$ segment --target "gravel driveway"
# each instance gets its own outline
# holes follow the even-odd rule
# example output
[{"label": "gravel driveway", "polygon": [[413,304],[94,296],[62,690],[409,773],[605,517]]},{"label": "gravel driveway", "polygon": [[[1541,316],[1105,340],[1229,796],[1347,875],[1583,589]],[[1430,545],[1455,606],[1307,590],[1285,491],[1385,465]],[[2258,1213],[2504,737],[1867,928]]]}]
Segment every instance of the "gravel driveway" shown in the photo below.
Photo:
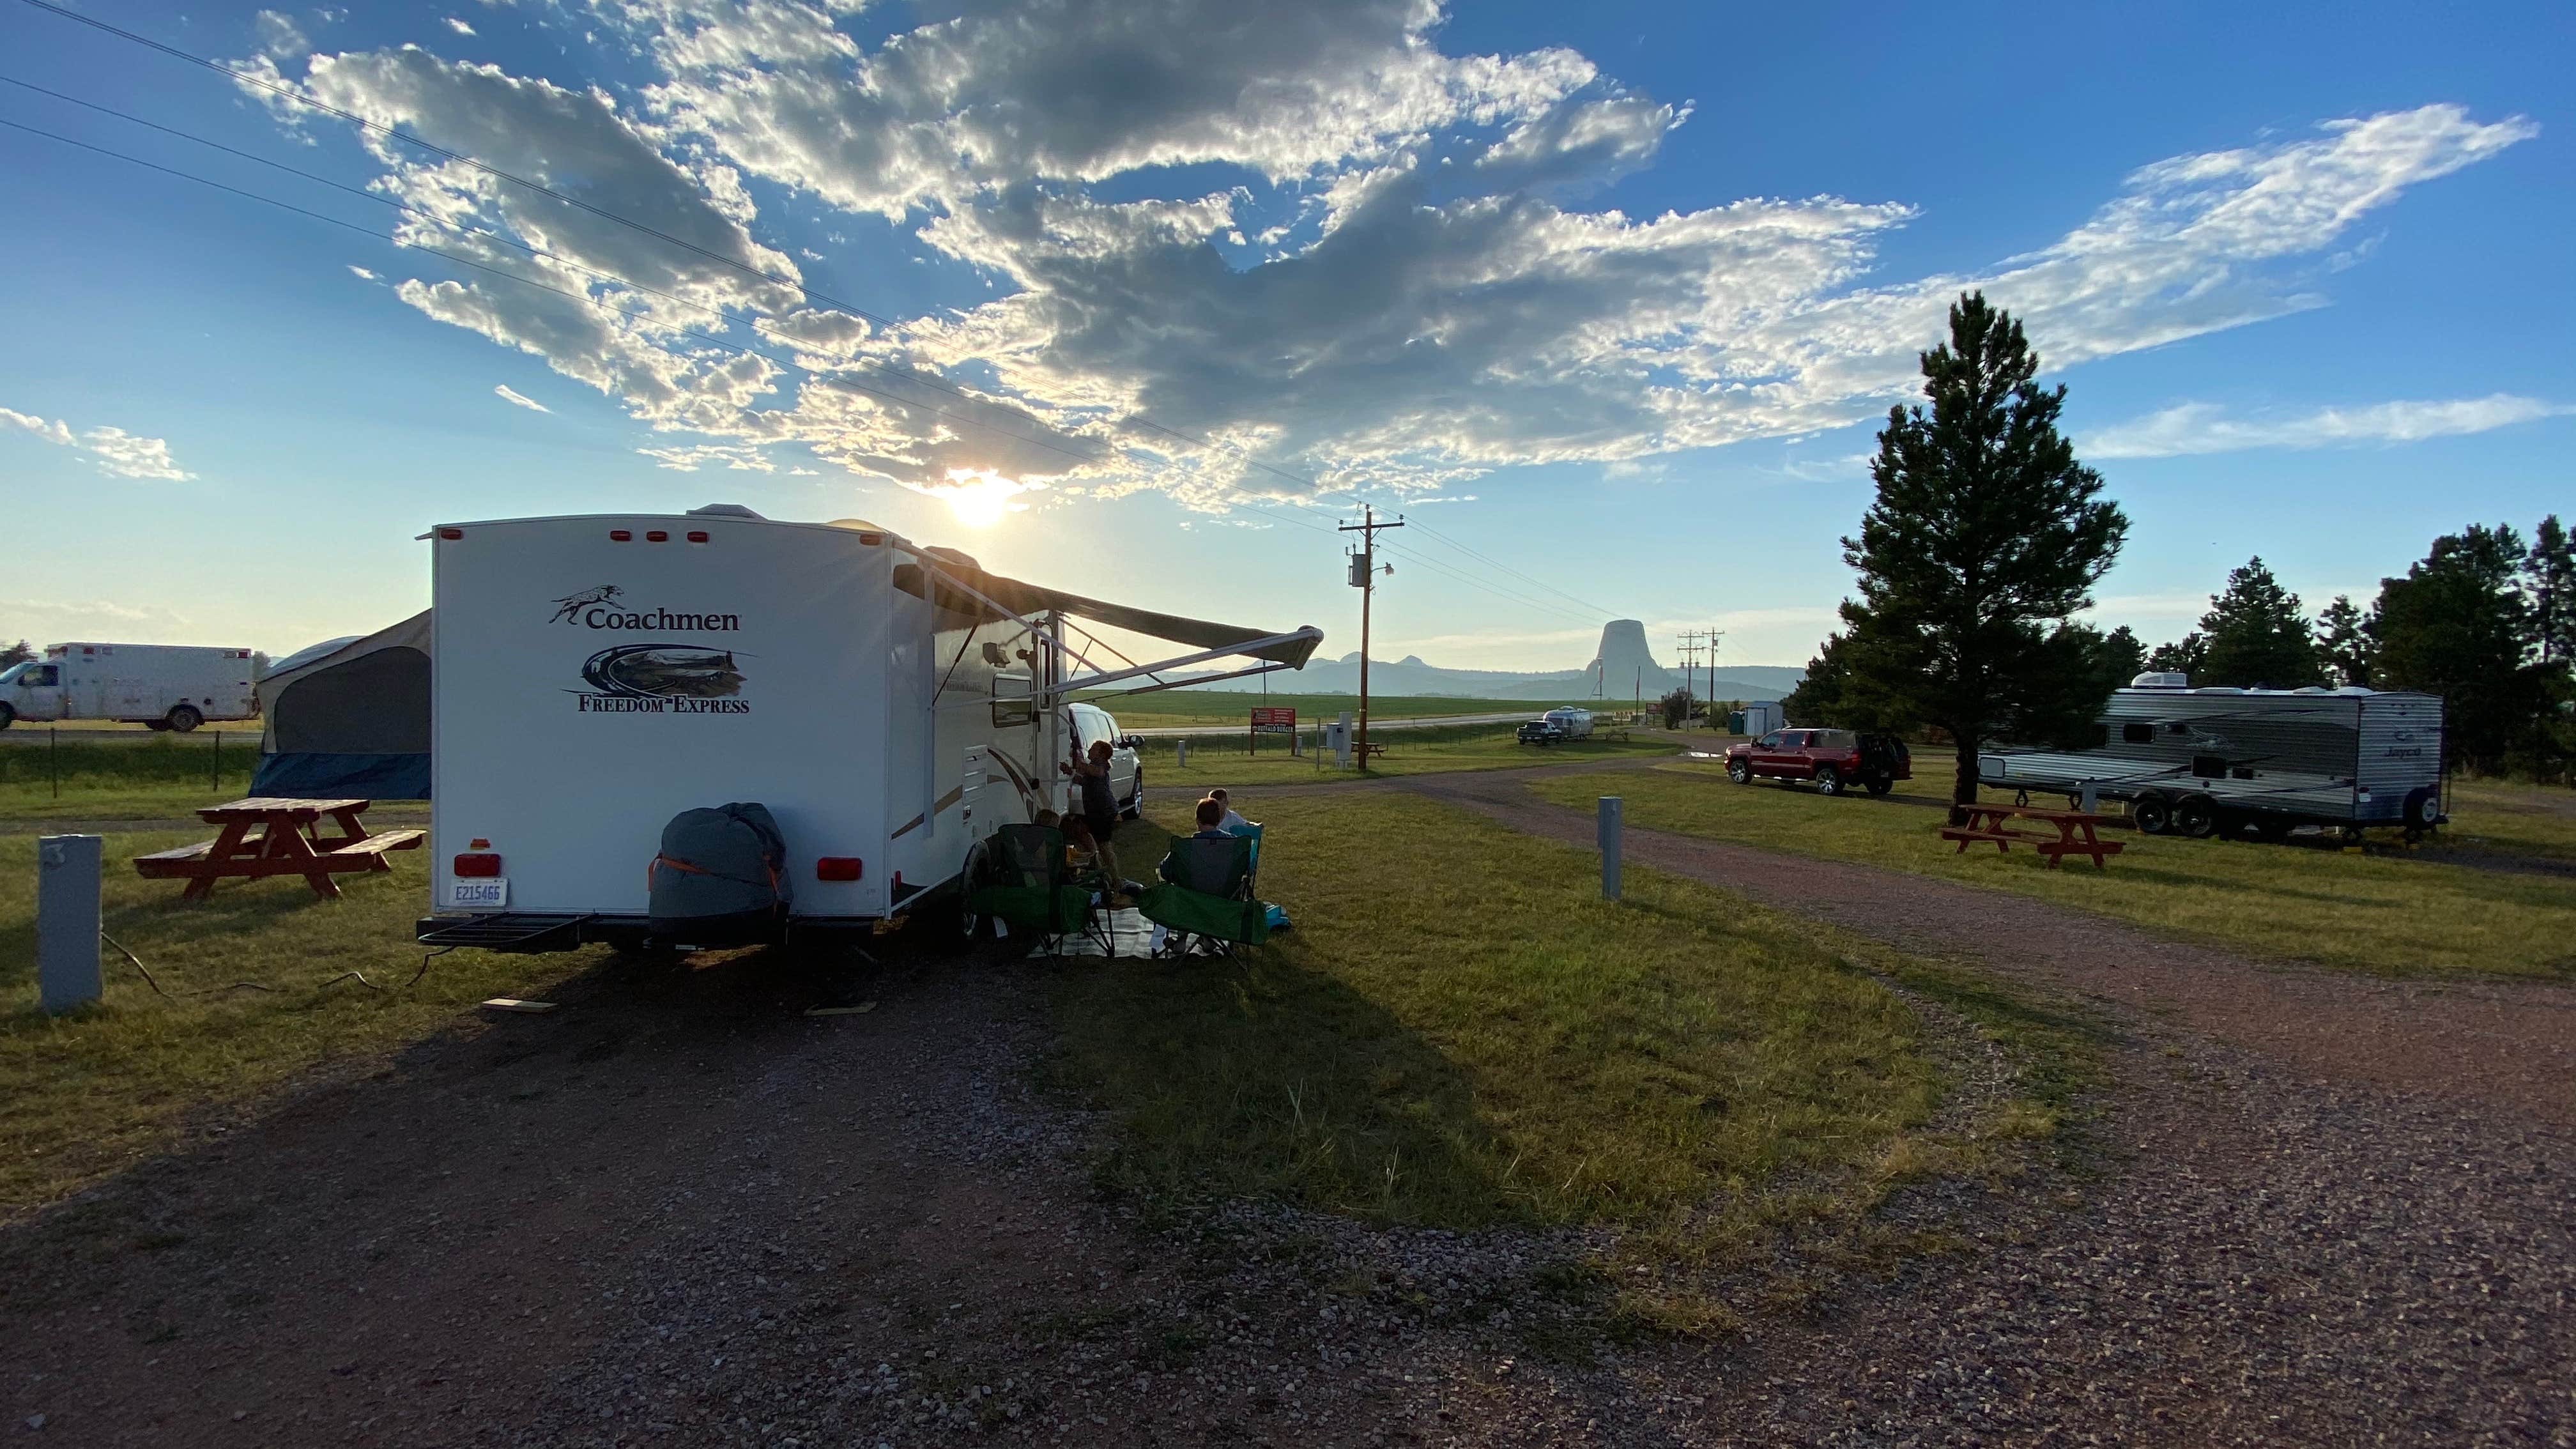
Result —
[{"label": "gravel driveway", "polygon": [[[904,1445],[959,1444],[2576,1443],[2576,1269],[2569,1114],[2545,1078],[2567,1045],[2565,992],[2380,991],[2380,983],[2190,953],[2163,975],[2131,962],[2176,949],[2111,924],[2015,898],[1631,831],[1630,857],[1956,956],[1958,911],[1973,909],[1994,969],[2089,999],[2117,1030],[2090,1174],[1963,1180],[1899,1199],[1890,1212],[1960,1240],[1883,1280],[1857,1275],[1729,1340],[1542,1355],[1527,1347],[1551,1310],[1531,1282],[1568,1244],[1520,1235],[1366,1231],[1336,1219],[1238,1206],[1150,1224],[1092,1186],[1085,1163],[1102,1125],[1029,1087],[1046,1049],[1044,974],[1086,967],[900,956],[867,982],[868,1015],[804,1018],[836,985],[743,966],[575,979],[554,1015],[484,1020],[225,1122],[76,1202],[0,1228],[0,1326],[12,1348],[5,1433],[34,1445]],[[1588,840],[1589,822],[1491,773],[1396,782],[1539,833]],[[2445,1051],[2398,1063],[2382,1020],[2417,1023]],[[2323,1010],[2341,1025],[2311,1032],[2274,1018]]]}]

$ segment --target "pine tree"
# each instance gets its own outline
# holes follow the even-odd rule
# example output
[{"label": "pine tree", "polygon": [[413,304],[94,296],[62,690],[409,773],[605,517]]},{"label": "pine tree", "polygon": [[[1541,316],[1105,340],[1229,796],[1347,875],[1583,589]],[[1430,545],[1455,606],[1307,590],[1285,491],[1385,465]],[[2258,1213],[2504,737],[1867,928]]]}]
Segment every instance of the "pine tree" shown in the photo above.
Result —
[{"label": "pine tree", "polygon": [[2334,684],[2345,686],[2370,687],[2374,672],[2373,661],[2375,650],[2370,621],[2347,595],[2338,595],[2316,620],[2317,651]]},{"label": "pine tree", "polygon": [[2292,688],[2316,684],[2320,674],[2314,640],[2300,599],[2283,588],[2258,555],[2230,573],[2224,592],[2211,597],[2211,610],[2200,620],[2200,633],[2207,639],[2206,652],[2192,682],[2214,686]]},{"label": "pine tree", "polygon": [[2559,666],[2576,661],[2576,544],[2554,513],[2541,520],[2525,561],[2526,589],[2532,606],[2533,626],[2540,662]]},{"label": "pine tree", "polygon": [[2534,661],[2532,610],[2517,583],[2528,552],[2513,528],[2472,526],[2461,534],[2442,536],[2404,578],[2386,578],[2374,613],[2379,687],[2420,690],[2445,696],[2447,741],[2451,755],[2483,773],[2501,769],[2508,754],[2529,737],[2546,699],[2545,673]]},{"label": "pine tree", "polygon": [[2039,366],[2019,323],[1971,293],[1949,311],[1950,341],[1920,355],[1927,403],[1892,409],[1871,469],[1877,493],[1856,537],[1843,540],[1846,561],[1859,573],[1859,598],[1842,604],[1851,664],[1845,695],[1866,697],[1883,714],[1939,725],[1958,743],[1954,805],[1975,802],[1980,742],[2001,736],[2050,737],[2097,715],[2106,697],[2077,698],[2061,674],[2069,648],[2055,637],[2117,557],[2128,522],[2057,428],[2065,389],[2043,390],[2033,382]]},{"label": "pine tree", "polygon": [[2183,674],[2198,682],[2208,651],[2208,640],[2199,631],[2190,631],[2180,640],[2159,645],[2148,657],[2146,667],[2151,671]]}]

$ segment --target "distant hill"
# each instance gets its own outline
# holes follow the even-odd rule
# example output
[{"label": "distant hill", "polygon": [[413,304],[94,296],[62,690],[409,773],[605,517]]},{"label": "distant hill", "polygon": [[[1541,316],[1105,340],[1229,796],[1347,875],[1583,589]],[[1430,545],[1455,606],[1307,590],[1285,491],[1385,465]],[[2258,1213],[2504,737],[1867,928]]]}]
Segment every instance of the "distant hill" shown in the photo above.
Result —
[{"label": "distant hill", "polygon": [[[1453,669],[1434,666],[1416,656],[1371,662],[1371,694],[1507,699],[1564,700],[1600,695],[1611,700],[1627,700],[1640,693],[1650,701],[1683,683],[1679,672],[1656,663],[1646,645],[1641,623],[1623,619],[1606,625],[1596,659],[1581,669],[1536,672]],[[1778,666],[1720,666],[1712,691],[1704,672],[1692,681],[1695,689],[1720,699],[1777,700],[1796,686],[1804,670]],[[1359,656],[1354,652],[1336,660],[1316,660],[1299,672],[1270,675],[1271,687],[1307,693],[1357,693]],[[1260,692],[1262,682],[1256,678],[1187,687],[1211,691]]]}]

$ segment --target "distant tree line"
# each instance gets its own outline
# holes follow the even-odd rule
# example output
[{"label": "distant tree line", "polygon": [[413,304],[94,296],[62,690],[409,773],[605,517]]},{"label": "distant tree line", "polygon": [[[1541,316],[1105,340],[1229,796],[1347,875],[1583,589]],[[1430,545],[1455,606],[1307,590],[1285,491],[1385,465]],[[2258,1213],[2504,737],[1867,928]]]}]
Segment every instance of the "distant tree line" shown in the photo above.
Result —
[{"label": "distant tree line", "polygon": [[2451,760],[2475,772],[2527,771],[2540,778],[2568,778],[2576,761],[2576,555],[2557,516],[2544,518],[2528,543],[2512,527],[2476,525],[2438,539],[2404,577],[2387,577],[2367,611],[2341,595],[2313,619],[2258,556],[2230,574],[2196,629],[2149,652],[2126,626],[2106,632],[2075,621],[2124,543],[2128,520],[2055,427],[2065,392],[2035,385],[2039,363],[2017,322],[1972,292],[1952,306],[1948,342],[1921,355],[1925,402],[1892,409],[1870,469],[1877,495],[1844,550],[1859,587],[1783,708],[1793,722],[1898,732],[1939,731],[1959,747],[1954,804],[1974,801],[1980,744],[1991,739],[2082,748],[2111,692],[2147,669],[2187,673],[2194,685],[2289,688],[2328,684],[2419,690],[2444,696]]}]

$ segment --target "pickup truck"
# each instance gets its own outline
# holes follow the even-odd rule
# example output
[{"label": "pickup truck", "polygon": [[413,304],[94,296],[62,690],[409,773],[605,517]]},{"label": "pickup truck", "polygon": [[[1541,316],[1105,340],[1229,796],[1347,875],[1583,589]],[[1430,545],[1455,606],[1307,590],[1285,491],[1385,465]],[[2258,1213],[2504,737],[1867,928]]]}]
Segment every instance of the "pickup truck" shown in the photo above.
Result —
[{"label": "pickup truck", "polygon": [[1910,778],[1910,750],[1894,736],[1833,729],[1790,729],[1774,730],[1754,740],[1729,747],[1725,755],[1725,770],[1736,784],[1750,784],[1756,777],[1811,781],[1819,794],[1837,795],[1856,783],[1874,797],[1888,795],[1895,781]]}]

